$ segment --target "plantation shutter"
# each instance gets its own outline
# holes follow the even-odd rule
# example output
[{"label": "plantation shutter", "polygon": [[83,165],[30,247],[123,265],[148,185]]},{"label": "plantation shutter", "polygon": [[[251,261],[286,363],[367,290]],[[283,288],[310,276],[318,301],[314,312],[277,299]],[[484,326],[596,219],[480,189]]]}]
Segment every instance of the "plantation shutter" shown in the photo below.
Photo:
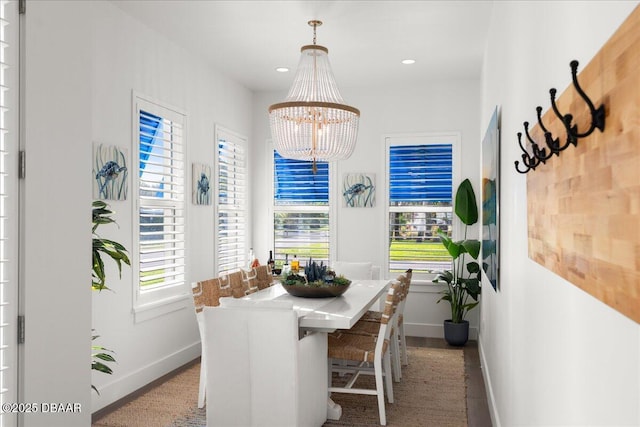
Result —
[{"label": "plantation shutter", "polygon": [[451,258],[441,243],[438,232],[450,233],[452,221],[453,146],[451,143],[405,144],[392,145],[388,147],[389,223],[389,272],[394,274],[411,268],[417,273],[431,273],[450,268]]},{"label": "plantation shutter", "polygon": [[185,213],[184,116],[161,106],[139,99],[138,103],[139,188],[139,282],[141,290],[182,284],[185,280]]},{"label": "plantation shutter", "polygon": [[390,147],[390,162],[389,166],[390,186],[390,200],[392,205],[451,203],[452,195],[452,144],[431,144],[423,145],[394,146]]},{"label": "plantation shutter", "polygon": [[[1,1],[0,6],[0,400],[1,404],[17,402],[17,333],[18,249],[18,171],[16,170],[18,150],[18,95],[18,16],[16,2]],[[17,425],[17,415],[0,411],[0,426]]]},{"label": "plantation shutter", "polygon": [[275,203],[279,205],[292,204],[304,204],[327,205],[329,200],[329,168],[327,162],[316,162],[317,171],[314,175],[312,168],[312,163],[305,161],[284,158],[274,151],[274,185]]},{"label": "plantation shutter", "polygon": [[274,233],[275,259],[283,260],[287,254],[290,260],[295,254],[303,266],[311,258],[317,261],[329,262],[329,240],[330,236],[329,217],[329,164],[325,162],[316,162],[317,170],[314,174],[312,162],[303,161],[284,158],[274,151]]},{"label": "plantation shutter", "polygon": [[248,251],[246,244],[246,225],[248,220],[247,205],[247,181],[246,142],[243,138],[221,128],[218,128],[217,135],[218,159],[218,246],[217,254],[218,258],[218,273],[246,267]]}]

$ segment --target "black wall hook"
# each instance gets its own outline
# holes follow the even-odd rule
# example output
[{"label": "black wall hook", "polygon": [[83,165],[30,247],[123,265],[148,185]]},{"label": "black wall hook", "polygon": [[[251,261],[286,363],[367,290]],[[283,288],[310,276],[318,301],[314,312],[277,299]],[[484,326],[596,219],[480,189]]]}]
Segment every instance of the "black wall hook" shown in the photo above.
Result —
[{"label": "black wall hook", "polygon": [[[532,139],[529,133],[529,122],[524,122],[523,125],[527,139],[528,139],[532,146],[533,155],[542,163],[546,163],[546,159],[547,160],[553,156],[554,152],[555,151],[551,150],[549,155],[546,154],[546,148],[540,148],[538,144]],[[547,142],[549,138],[550,138],[550,134],[546,133],[549,135],[547,138],[546,136]]]},{"label": "black wall hook", "polygon": [[546,127],[542,121],[541,115],[542,113],[542,106],[536,107],[538,124],[543,131],[545,136],[545,141],[547,145],[553,154],[558,155],[565,148],[560,148],[560,143],[559,138],[553,139],[552,135]]},{"label": "black wall hook", "polygon": [[556,89],[554,88],[550,90],[552,107],[557,116],[562,120],[569,134],[575,138],[584,138],[590,135],[597,127],[601,132],[604,131],[605,121],[605,111],[603,103],[597,109],[581,87],[577,79],[577,69],[579,64],[577,60],[573,60],[570,64],[573,84],[575,89],[588,106],[591,117],[591,123],[588,130],[584,132],[579,132],[576,125],[571,125],[573,118],[573,116],[569,114],[563,116],[558,109],[555,101]]},{"label": "black wall hook", "polygon": [[526,168],[525,170],[520,170],[519,166],[520,162],[516,161],[514,162],[516,171],[523,174],[535,169],[539,165],[540,161],[537,157],[530,155],[522,143],[522,132],[517,132],[518,141],[519,145],[523,153],[521,157],[522,158],[522,162]]},{"label": "black wall hook", "polygon": [[552,110],[562,123],[566,131],[567,137],[565,144],[561,145],[559,138],[554,138],[542,121],[542,107],[536,107],[538,123],[544,133],[546,146],[549,148],[549,154],[544,146],[542,149],[539,144],[534,141],[529,133],[529,122],[523,123],[526,136],[532,147],[532,154],[530,154],[522,144],[522,133],[517,133],[519,145],[524,154],[522,154],[522,162],[526,168],[524,171],[519,168],[520,161],[515,161],[515,167],[517,172],[522,173],[526,173],[536,168],[540,163],[544,163],[554,155],[558,155],[571,145],[577,146],[578,139],[588,137],[595,129],[599,129],[603,133],[605,125],[605,109],[604,104],[600,105],[597,109],[581,87],[577,79],[577,69],[579,64],[577,60],[572,60],[570,64],[573,84],[579,95],[587,105],[591,116],[591,122],[588,129],[583,132],[579,132],[576,124],[573,124],[573,115],[569,113],[563,114],[560,112],[556,103],[556,96],[557,92],[555,88],[549,89]]}]

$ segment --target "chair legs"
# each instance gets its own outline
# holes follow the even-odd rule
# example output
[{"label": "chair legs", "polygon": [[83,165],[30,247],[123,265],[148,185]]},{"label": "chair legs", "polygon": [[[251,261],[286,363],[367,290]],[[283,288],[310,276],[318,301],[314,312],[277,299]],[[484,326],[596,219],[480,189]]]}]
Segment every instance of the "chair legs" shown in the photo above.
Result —
[{"label": "chair legs", "polygon": [[[386,413],[384,397],[384,387],[383,382],[382,367],[380,363],[376,363],[374,366],[376,386],[380,423],[382,425],[386,425]],[[387,378],[386,382],[388,389],[389,383],[388,379],[391,377],[388,374],[391,371],[387,371]],[[388,357],[383,358],[388,362]],[[388,396],[390,397],[392,403],[392,396]],[[387,366],[384,367],[387,368]]]},{"label": "chair legs", "polygon": [[199,394],[198,397],[198,408],[204,408],[205,404],[205,397],[206,389],[205,391],[206,379],[205,366],[204,361],[204,357],[202,357],[200,372]]},{"label": "chair legs", "polygon": [[401,355],[402,363],[402,365],[408,365],[408,357],[406,345],[406,339],[404,329],[404,325],[402,322],[399,326],[400,351]]}]

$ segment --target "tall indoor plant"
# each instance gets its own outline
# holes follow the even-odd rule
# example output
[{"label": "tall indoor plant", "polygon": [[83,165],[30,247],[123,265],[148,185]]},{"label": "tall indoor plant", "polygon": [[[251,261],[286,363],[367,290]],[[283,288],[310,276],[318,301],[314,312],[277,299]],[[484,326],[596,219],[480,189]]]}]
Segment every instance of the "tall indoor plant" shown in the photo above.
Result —
[{"label": "tall indoor plant", "polygon": [[[481,291],[480,282],[480,267],[477,261],[481,244],[479,240],[467,238],[468,227],[478,222],[478,211],[475,194],[471,182],[466,178],[459,186],[456,193],[454,208],[455,213],[465,226],[463,240],[455,241],[442,232],[438,233],[443,244],[452,258],[452,269],[441,272],[433,282],[444,282],[446,286],[439,301],[448,301],[451,309],[451,318],[444,321],[445,340],[452,345],[464,345],[468,339],[469,322],[465,318],[467,312],[478,305],[478,297]],[[472,260],[467,262],[467,254]]]},{"label": "tall indoor plant", "polygon": [[[92,289],[100,291],[104,289],[109,289],[106,285],[106,275],[102,256],[105,255],[115,261],[118,267],[119,274],[121,275],[122,262],[130,266],[130,261],[128,257],[126,248],[119,243],[99,236],[96,231],[99,226],[104,224],[115,223],[115,220],[111,216],[113,213],[103,201],[97,200],[92,203],[92,232],[93,236],[92,249],[93,256],[92,279]],[[116,362],[113,356],[113,351],[101,346],[92,344],[92,369],[107,374],[111,374],[112,370],[106,363]],[[95,334],[95,330],[92,330],[92,341],[96,340],[99,336]],[[98,392],[97,388],[92,385],[93,389]]]}]

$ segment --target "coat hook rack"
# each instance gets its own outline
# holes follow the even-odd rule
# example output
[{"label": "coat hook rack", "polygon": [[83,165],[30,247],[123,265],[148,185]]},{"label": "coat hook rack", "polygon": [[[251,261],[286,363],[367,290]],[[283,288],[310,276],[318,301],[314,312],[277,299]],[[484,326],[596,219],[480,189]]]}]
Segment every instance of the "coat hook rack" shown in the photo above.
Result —
[{"label": "coat hook rack", "polygon": [[565,128],[567,139],[565,144],[561,145],[559,138],[554,138],[542,122],[542,107],[536,107],[538,123],[545,136],[545,143],[549,150],[548,155],[546,147],[540,148],[540,145],[534,141],[529,133],[529,122],[523,122],[526,137],[532,147],[532,154],[530,154],[522,144],[522,132],[517,133],[519,146],[524,154],[522,154],[522,162],[526,168],[524,171],[519,168],[519,161],[515,161],[515,167],[517,172],[523,174],[535,169],[540,163],[544,163],[554,155],[558,156],[571,145],[577,146],[578,139],[584,138],[590,135],[595,129],[599,129],[603,133],[605,124],[605,108],[603,103],[596,109],[593,103],[581,87],[577,79],[577,71],[579,63],[576,59],[570,62],[573,85],[576,91],[587,105],[591,116],[591,122],[588,129],[583,132],[579,132],[576,124],[573,124],[573,115],[569,113],[565,114],[561,113],[556,103],[556,96],[557,92],[555,88],[549,90],[552,109]]}]

